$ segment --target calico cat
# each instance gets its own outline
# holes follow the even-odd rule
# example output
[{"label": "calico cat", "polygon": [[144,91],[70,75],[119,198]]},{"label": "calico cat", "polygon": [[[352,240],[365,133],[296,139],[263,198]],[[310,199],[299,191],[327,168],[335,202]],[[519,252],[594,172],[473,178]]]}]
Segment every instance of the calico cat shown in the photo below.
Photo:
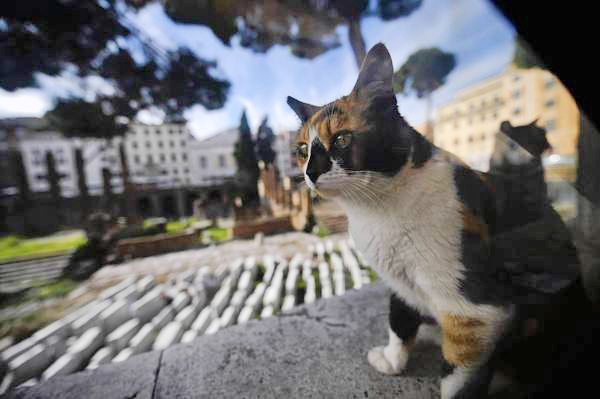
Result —
[{"label": "calico cat", "polygon": [[[516,261],[507,266],[502,258],[510,240],[505,237],[498,246],[494,245],[495,238],[508,231],[496,228],[499,223],[493,189],[482,175],[471,170],[455,157],[433,145],[411,127],[399,114],[392,84],[393,69],[390,55],[383,44],[377,44],[367,53],[354,88],[350,94],[324,106],[313,106],[288,97],[288,103],[303,122],[297,141],[297,157],[307,185],[322,196],[335,199],[347,213],[350,234],[362,255],[392,290],[388,344],[370,349],[367,358],[373,367],[385,374],[399,374],[404,370],[419,327],[424,321],[432,319],[441,327],[444,373],[441,383],[442,398],[485,398],[492,373],[504,362],[515,360],[501,354],[508,348],[539,332],[540,323],[534,319],[543,315],[536,304],[547,303],[576,278],[577,258],[569,259],[555,285],[554,269],[527,268],[527,263]],[[531,305],[534,309],[520,310]]]}]

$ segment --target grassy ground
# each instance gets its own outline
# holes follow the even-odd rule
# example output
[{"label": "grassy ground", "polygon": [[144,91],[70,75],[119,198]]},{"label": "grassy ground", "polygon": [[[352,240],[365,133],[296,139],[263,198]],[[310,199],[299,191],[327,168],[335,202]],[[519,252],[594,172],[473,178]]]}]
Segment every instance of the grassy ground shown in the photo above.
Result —
[{"label": "grassy ground", "polygon": [[[35,312],[26,316],[9,320],[5,320],[0,323],[0,338],[11,335],[18,341],[25,338],[46,325],[61,317],[65,309],[65,305],[60,303],[44,310]],[[53,299],[64,298],[81,283],[68,279],[61,279],[50,283],[33,287],[22,293],[3,300],[0,308],[8,306],[21,305]]]},{"label": "grassy ground", "polygon": [[63,236],[59,235],[55,235],[42,238],[28,239],[13,235],[0,238],[0,261],[6,261],[15,258],[20,257],[39,256],[55,254],[70,251],[75,249],[88,241],[82,232],[81,234],[72,234]]},{"label": "grassy ground", "polygon": [[222,241],[226,240],[231,239],[231,230],[226,228],[216,227],[212,227],[206,230],[206,234],[208,234],[212,240],[217,241]]}]

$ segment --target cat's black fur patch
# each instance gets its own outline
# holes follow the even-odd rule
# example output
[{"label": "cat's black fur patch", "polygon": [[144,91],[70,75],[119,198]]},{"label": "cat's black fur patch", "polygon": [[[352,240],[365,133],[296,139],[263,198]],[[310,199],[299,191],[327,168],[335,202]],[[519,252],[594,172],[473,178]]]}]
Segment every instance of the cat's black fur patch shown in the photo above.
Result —
[{"label": "cat's black fur patch", "polygon": [[390,299],[390,312],[389,317],[390,327],[395,334],[405,342],[414,339],[417,334],[419,326],[422,321],[421,315],[416,311],[405,303],[404,300],[393,293]]},{"label": "cat's black fur patch", "polygon": [[321,112],[316,116],[312,122],[315,126],[316,125],[320,122],[334,115],[343,115],[345,114],[344,110],[343,110],[335,105],[335,103],[330,103],[322,108]]},{"label": "cat's black fur patch", "polygon": [[434,153],[434,146],[420,134],[414,134],[414,138],[412,150],[412,160],[414,168],[419,168],[425,164],[432,157]]},{"label": "cat's black fur patch", "polygon": [[331,168],[332,164],[328,153],[322,144],[319,140],[314,140],[311,146],[311,153],[309,161],[307,166],[306,173],[313,183],[316,183],[319,176],[324,173],[328,172]]},{"label": "cat's black fur patch", "polygon": [[387,176],[394,176],[405,165],[409,158],[411,145],[413,140],[412,135],[417,133],[404,121],[397,109],[397,104],[395,96],[381,96],[372,98],[369,105],[364,113],[363,118],[368,122],[369,130],[362,132],[353,132],[353,141],[352,152],[342,158],[342,167],[351,170],[365,170],[379,172]]}]

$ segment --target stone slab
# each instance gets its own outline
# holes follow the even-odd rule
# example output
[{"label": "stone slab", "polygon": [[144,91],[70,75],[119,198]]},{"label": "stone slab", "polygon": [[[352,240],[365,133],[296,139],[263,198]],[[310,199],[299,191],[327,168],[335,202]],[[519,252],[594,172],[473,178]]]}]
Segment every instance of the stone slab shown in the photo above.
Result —
[{"label": "stone slab", "polygon": [[430,344],[417,343],[404,375],[391,377],[380,374],[368,364],[366,355],[370,347],[387,343],[387,317],[389,298],[380,285],[369,285],[359,291],[350,291],[345,295],[294,309],[292,313],[259,321],[252,320],[241,326],[233,326],[214,335],[199,337],[188,345],[179,345],[169,348],[163,353],[156,391],[156,398],[188,397],[203,398],[222,397],[275,398],[387,398],[420,399],[439,397],[438,380],[441,365],[440,350]]}]

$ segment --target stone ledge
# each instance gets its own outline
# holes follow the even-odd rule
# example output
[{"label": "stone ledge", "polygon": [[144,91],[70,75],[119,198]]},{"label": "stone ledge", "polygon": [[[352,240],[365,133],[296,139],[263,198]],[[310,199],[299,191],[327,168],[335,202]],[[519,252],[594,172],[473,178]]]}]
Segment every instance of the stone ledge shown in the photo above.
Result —
[{"label": "stone ledge", "polygon": [[393,377],[381,375],[369,366],[365,357],[370,348],[387,342],[388,295],[381,284],[370,284],[359,290],[352,290],[344,295],[297,308],[286,314],[225,329],[214,335],[202,336],[188,344],[180,344],[162,351],[135,356],[125,362],[104,365],[95,370],[62,377],[56,377],[33,387],[16,389],[8,394],[7,398],[83,398],[89,399],[126,398],[214,398],[218,397],[253,398],[393,398],[439,398],[440,351],[436,346],[423,342],[417,344],[403,375]]}]

